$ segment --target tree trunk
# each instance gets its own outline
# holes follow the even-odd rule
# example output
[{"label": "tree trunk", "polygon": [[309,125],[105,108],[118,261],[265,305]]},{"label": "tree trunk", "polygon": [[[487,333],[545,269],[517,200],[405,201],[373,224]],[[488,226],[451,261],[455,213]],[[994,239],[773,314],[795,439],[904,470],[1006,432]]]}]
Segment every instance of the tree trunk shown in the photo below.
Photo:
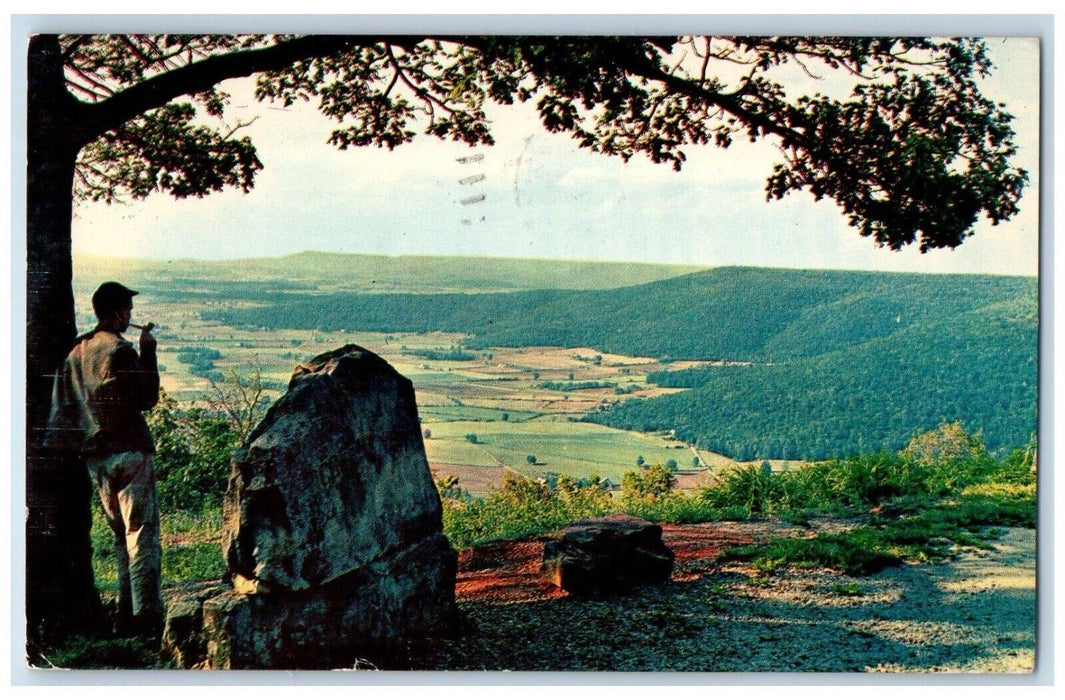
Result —
[{"label": "tree trunk", "polygon": [[76,335],[72,281],[71,236],[72,190],[76,157],[81,145],[76,123],[78,112],[64,86],[58,42],[51,36],[36,36],[31,39],[28,67],[27,237],[26,512],[26,600],[27,632],[30,649],[51,635],[92,628],[100,623],[102,611],[91,568],[91,484],[81,458],[48,451],[41,447],[50,405],[52,382]]}]

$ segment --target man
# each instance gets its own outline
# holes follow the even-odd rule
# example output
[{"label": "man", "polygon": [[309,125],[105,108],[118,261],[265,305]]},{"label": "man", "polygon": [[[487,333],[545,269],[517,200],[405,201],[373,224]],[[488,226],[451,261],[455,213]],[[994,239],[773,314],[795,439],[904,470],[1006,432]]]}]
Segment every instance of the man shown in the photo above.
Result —
[{"label": "man", "polygon": [[119,578],[118,631],[157,636],[161,630],[163,606],[160,591],[160,561],[159,524],[153,463],[154,444],[142,412],[150,409],[159,401],[159,379],[155,340],[150,334],[150,326],[141,330],[138,352],[121,334],[129,328],[135,292],[116,282],[105,282],[93,293],[92,304],[98,323],[95,329],[77,338],[55,382],[46,445],[81,453],[98,490],[105,515],[114,535]]}]

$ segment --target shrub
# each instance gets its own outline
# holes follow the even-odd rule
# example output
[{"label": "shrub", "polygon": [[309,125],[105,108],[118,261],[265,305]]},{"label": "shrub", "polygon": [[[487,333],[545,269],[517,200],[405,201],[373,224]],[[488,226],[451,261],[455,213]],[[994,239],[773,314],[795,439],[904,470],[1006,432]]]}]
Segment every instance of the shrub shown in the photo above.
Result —
[{"label": "shrub", "polygon": [[660,498],[671,492],[676,483],[676,479],[668,467],[661,465],[655,465],[642,472],[628,472],[623,475],[622,492],[622,497],[647,498]]},{"label": "shrub", "polygon": [[204,506],[219,505],[225,493],[230,471],[230,460],[232,452],[238,445],[237,434],[226,419],[209,416],[198,410],[192,410],[183,420],[179,430],[186,442],[187,460],[157,460],[157,487],[160,504],[164,509],[196,509]]},{"label": "shrub", "polygon": [[742,516],[726,509],[716,509],[709,506],[698,496],[676,492],[672,492],[660,497],[636,497],[631,494],[621,499],[622,512],[650,521],[675,524],[708,522],[741,518]]},{"label": "shrub", "polygon": [[502,488],[479,499],[462,500],[450,498],[444,499],[443,523],[445,533],[453,547],[459,549],[494,540],[519,538],[524,536],[556,530],[577,519],[610,513],[610,496],[602,481],[596,475],[583,484],[564,476],[558,476],[555,488],[543,481],[526,478],[507,472]]},{"label": "shrub", "polygon": [[1036,468],[1037,445],[1034,436],[1027,446],[1013,450],[1009,456],[1001,462],[999,466],[991,476],[989,480],[998,483],[1021,484],[1035,484]]},{"label": "shrub", "polygon": [[935,429],[913,437],[902,452],[903,456],[925,465],[940,465],[946,463],[978,458],[985,455],[987,451],[980,434],[970,435],[964,430],[959,422],[948,423],[944,422]]},{"label": "shrub", "polygon": [[759,467],[749,465],[728,470],[718,476],[715,484],[704,489],[701,493],[702,500],[710,507],[721,509],[729,508],[738,509],[745,517],[769,515],[779,511],[802,507],[789,487],[789,480],[783,476],[765,472]]},{"label": "shrub", "polygon": [[913,458],[913,452],[867,454],[811,464],[802,468],[775,473],[764,467],[745,466],[732,468],[718,475],[714,484],[702,490],[702,497],[708,505],[717,508],[739,508],[751,516],[780,515],[806,509],[829,513],[852,509],[868,509],[886,503],[906,500],[928,504],[939,499],[958,495],[971,485],[999,483],[1021,485],[1034,484],[1032,465],[1034,449],[1017,450],[1005,460],[997,460],[984,450],[975,449],[962,456],[953,456],[945,461],[930,463]]},{"label": "shrub", "polygon": [[267,382],[263,379],[261,366],[256,362],[250,365],[246,373],[239,372],[235,369],[230,369],[225,375],[211,379],[210,389],[205,398],[210,409],[226,419],[236,434],[238,443],[242,443],[265,415],[270,405],[270,399],[266,396]]},{"label": "shrub", "polygon": [[607,485],[602,479],[598,473],[593,473],[586,479],[573,480],[570,476],[558,475],[555,480],[555,494],[568,510],[582,517],[604,514],[612,510],[612,499]]},{"label": "shrub", "polygon": [[452,475],[446,475],[441,477],[434,479],[434,483],[441,499],[462,500],[466,499],[469,494],[459,487],[459,477]]},{"label": "shrub", "polygon": [[228,420],[203,409],[178,410],[176,402],[161,389],[159,402],[146,417],[156,445],[156,453],[153,460],[156,472],[159,503],[164,510],[183,509],[199,509],[205,506],[219,505],[224,495],[229,477],[231,452],[237,445],[237,433]]},{"label": "shrub", "polygon": [[844,459],[815,464],[803,469],[787,473],[787,478],[799,482],[799,488],[792,490],[802,494],[806,505],[814,506],[820,503],[830,503],[846,507],[863,507],[875,505],[900,496],[925,495],[938,496],[943,492],[943,485],[936,483],[934,469],[895,454],[885,453],[873,453]]}]

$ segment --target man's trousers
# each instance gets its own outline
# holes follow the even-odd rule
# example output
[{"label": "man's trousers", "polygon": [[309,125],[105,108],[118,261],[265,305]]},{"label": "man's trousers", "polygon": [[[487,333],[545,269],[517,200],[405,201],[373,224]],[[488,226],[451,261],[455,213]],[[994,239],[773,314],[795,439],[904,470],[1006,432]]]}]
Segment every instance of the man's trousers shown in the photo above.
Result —
[{"label": "man's trousers", "polygon": [[90,456],[87,460],[87,467],[97,486],[104,512],[113,533],[118,569],[120,616],[136,619],[160,619],[163,608],[160,590],[160,569],[161,551],[159,535],[159,520],[152,455],[144,452],[124,452],[100,457]]}]

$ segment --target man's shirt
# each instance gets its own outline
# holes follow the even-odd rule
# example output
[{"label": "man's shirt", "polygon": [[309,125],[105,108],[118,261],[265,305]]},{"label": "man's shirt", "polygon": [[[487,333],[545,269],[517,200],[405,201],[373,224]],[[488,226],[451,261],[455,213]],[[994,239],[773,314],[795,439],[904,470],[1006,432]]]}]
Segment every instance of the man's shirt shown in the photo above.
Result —
[{"label": "man's shirt", "polygon": [[154,452],[154,445],[145,419],[141,412],[151,409],[158,401],[160,384],[156,355],[153,349],[139,356],[132,343],[116,333],[98,328],[77,339],[54,383],[51,411],[45,445],[90,454],[110,454],[129,451]]}]

